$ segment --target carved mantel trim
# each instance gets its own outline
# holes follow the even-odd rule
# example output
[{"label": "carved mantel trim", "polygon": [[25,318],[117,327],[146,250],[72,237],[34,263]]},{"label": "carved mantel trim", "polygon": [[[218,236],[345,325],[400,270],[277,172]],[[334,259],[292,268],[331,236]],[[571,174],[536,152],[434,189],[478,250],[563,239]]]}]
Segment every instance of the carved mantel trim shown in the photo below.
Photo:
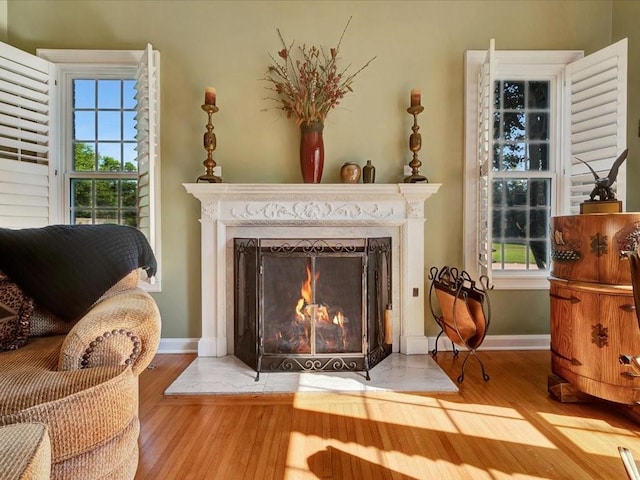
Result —
[{"label": "carved mantel trim", "polygon": [[223,184],[195,183],[197,184],[184,184],[185,189],[201,201],[202,220],[240,222],[251,221],[282,222],[312,220],[317,221],[355,222],[362,221],[391,221],[400,219],[424,217],[424,201],[439,190],[440,184],[419,183],[413,184]]}]

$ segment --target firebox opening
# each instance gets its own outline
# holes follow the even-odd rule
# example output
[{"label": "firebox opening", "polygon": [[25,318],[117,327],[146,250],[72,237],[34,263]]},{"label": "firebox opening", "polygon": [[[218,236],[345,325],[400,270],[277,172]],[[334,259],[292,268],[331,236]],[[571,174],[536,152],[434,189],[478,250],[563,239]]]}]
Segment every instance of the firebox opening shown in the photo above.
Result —
[{"label": "firebox opening", "polygon": [[385,312],[390,308],[391,290],[391,239],[387,237],[372,239],[326,239],[308,240],[268,239],[234,239],[235,274],[235,355],[257,371],[327,370],[368,370],[391,353],[390,326]]}]

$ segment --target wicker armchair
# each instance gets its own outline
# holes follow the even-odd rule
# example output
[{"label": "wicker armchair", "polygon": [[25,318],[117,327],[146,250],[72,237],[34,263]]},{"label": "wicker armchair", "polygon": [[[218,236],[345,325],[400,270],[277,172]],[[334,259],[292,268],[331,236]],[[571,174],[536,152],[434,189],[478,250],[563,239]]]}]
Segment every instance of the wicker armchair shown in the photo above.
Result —
[{"label": "wicker armchair", "polygon": [[51,468],[51,447],[46,425],[38,423],[23,423],[0,427],[0,465],[0,480],[46,480],[50,478]]},{"label": "wicker armchair", "polygon": [[51,444],[51,479],[133,479],[138,465],[138,375],[150,362],[158,347],[160,335],[160,315],[155,302],[150,295],[137,287],[139,276],[138,270],[134,270],[114,285],[76,323],[65,322],[36,306],[31,319],[31,335],[25,347],[0,353],[0,425],[39,423],[46,425]]}]

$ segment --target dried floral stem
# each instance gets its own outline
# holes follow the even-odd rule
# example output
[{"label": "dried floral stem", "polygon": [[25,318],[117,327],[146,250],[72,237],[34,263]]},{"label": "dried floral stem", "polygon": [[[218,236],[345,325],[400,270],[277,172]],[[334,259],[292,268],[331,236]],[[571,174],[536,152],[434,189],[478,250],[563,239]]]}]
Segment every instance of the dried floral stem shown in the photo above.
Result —
[{"label": "dried floral stem", "polygon": [[280,105],[275,107],[286,112],[288,118],[294,117],[298,126],[306,123],[319,122],[324,122],[329,111],[336,107],[347,92],[353,92],[352,84],[356,76],[369,65],[376,57],[372,58],[354,73],[347,75],[350,65],[338,73],[337,62],[341,44],[351,20],[350,16],[343,30],[336,47],[330,49],[329,55],[320,47],[312,46],[308,48],[305,44],[296,48],[301,58],[294,61],[292,54],[294,47],[294,42],[287,46],[281,31],[276,29],[283,48],[278,53],[279,60],[274,56],[269,54],[272,63],[269,67],[264,80],[270,83],[269,89],[277,93],[277,98],[267,96],[267,100],[274,100]]}]

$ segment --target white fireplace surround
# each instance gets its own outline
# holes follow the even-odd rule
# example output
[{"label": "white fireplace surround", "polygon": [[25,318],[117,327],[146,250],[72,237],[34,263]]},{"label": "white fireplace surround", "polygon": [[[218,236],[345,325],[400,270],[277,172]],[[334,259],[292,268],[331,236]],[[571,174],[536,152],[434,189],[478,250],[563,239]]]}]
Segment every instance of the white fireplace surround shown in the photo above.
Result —
[{"label": "white fireplace surround", "polygon": [[424,183],[402,184],[237,184],[189,183],[182,186],[201,202],[201,277],[202,299],[202,336],[198,343],[198,356],[220,357],[233,353],[234,333],[234,299],[233,238],[277,238],[288,239],[355,238],[392,237],[392,291],[393,351],[408,354],[424,354],[428,352],[428,344],[425,332],[425,280],[424,247],[425,243],[424,208],[425,200],[438,191],[440,184]]}]

